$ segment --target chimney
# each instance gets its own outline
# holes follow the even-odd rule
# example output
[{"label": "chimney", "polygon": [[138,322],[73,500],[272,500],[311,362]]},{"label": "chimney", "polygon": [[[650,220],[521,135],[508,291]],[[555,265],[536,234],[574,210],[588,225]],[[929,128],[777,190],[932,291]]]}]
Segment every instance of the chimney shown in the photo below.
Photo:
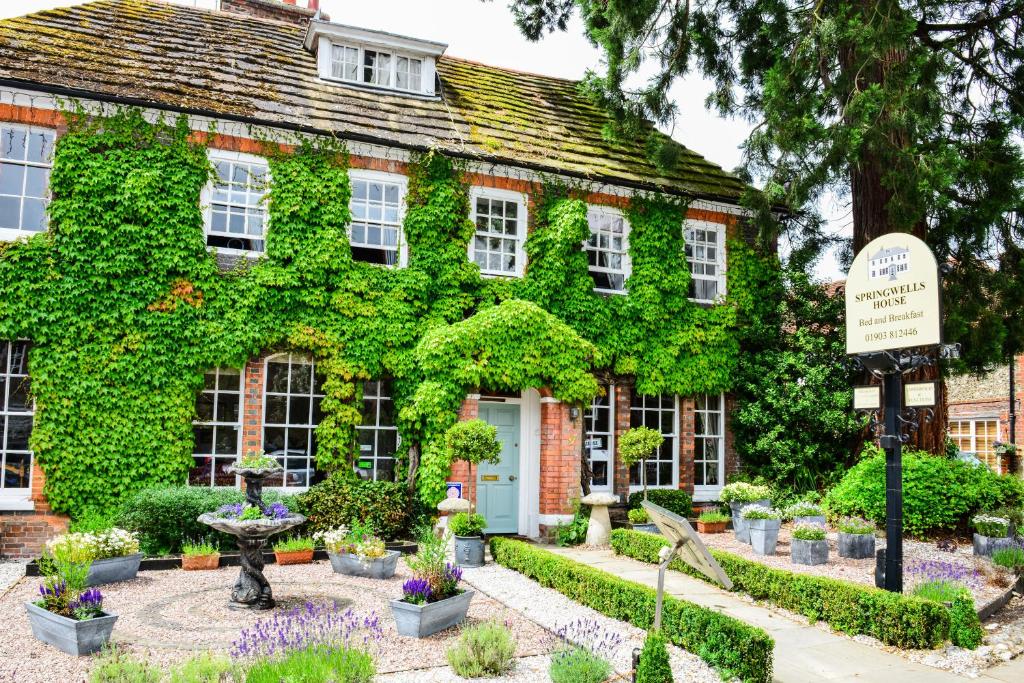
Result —
[{"label": "chimney", "polygon": [[[319,9],[319,0],[221,0],[220,10],[229,12],[302,25],[306,25]],[[321,19],[330,20],[326,15],[321,14]]]}]

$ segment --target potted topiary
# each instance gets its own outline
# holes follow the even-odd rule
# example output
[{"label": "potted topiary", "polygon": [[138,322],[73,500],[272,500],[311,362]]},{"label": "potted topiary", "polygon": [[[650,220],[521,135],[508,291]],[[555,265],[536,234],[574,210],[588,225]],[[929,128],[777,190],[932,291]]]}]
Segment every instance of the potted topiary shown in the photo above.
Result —
[{"label": "potted topiary", "polygon": [[314,542],[312,538],[304,537],[293,537],[280,540],[274,543],[273,548],[275,555],[275,560],[278,565],[307,564],[312,562],[314,551]]},{"label": "potted topiary", "polygon": [[975,531],[973,538],[973,547],[974,555],[979,556],[991,557],[994,546],[997,541],[1007,538],[1009,531],[1010,522],[1007,518],[986,514],[980,514],[973,517],[971,521]]},{"label": "potted topiary", "polygon": [[182,545],[181,568],[186,571],[207,570],[213,570],[219,567],[220,554],[209,540],[202,539],[194,541],[187,541]]},{"label": "potted topiary", "polygon": [[874,524],[858,517],[845,517],[838,524],[838,552],[841,557],[855,559],[865,559],[874,557],[875,549]]},{"label": "potted topiary", "polygon": [[89,568],[88,563],[76,563],[44,555],[39,564],[45,578],[39,588],[40,599],[25,604],[33,634],[39,640],[72,655],[79,656],[95,652],[108,642],[118,615],[103,611],[103,597],[99,589],[86,587]]},{"label": "potted topiary", "polygon": [[800,501],[790,506],[786,511],[786,516],[791,519],[795,525],[806,524],[815,524],[823,527],[827,524],[824,513],[820,506],[806,501]]},{"label": "potted topiary", "polygon": [[828,561],[829,549],[824,526],[812,523],[801,523],[796,525],[792,533],[791,546],[791,559],[794,563],[808,565],[824,564]]},{"label": "potted topiary", "polygon": [[445,446],[450,462],[459,460],[467,462],[469,470],[469,481],[475,481],[473,473],[473,465],[485,462],[493,464],[500,464],[501,444],[497,438],[497,428],[479,419],[458,422],[448,429],[445,435]]},{"label": "potted topiary", "polygon": [[627,515],[630,523],[633,530],[651,533],[658,533],[659,531],[656,524],[650,522],[647,512],[642,507],[628,510]]},{"label": "potted topiary", "polygon": [[314,538],[323,541],[334,572],[345,575],[383,579],[390,578],[394,575],[401,552],[394,550],[388,551],[383,540],[372,535],[368,527],[354,526],[352,532],[343,527],[314,534]]},{"label": "potted topiary", "polygon": [[720,494],[720,500],[729,504],[732,513],[733,529],[736,539],[745,543],[750,543],[750,536],[743,518],[740,513],[743,507],[750,504],[756,504],[766,507],[770,507],[770,491],[768,487],[755,485],[744,482],[737,482],[724,486]]},{"label": "potted topiary", "polygon": [[401,635],[422,638],[460,623],[465,619],[474,592],[459,588],[462,572],[461,568],[446,561],[447,538],[427,532],[419,539],[417,554],[406,561],[413,574],[413,578],[405,581],[402,588],[403,596],[390,602],[397,632]]},{"label": "potted topiary", "polygon": [[707,511],[700,514],[697,521],[698,531],[701,533],[715,534],[722,533],[726,530],[726,526],[731,517],[716,511]]},{"label": "potted topiary", "polygon": [[448,523],[448,529],[454,535],[455,557],[457,565],[468,567],[481,567],[484,563],[484,542],[482,536],[482,531],[487,525],[487,521],[481,514],[461,512],[454,515]]},{"label": "potted topiary", "polygon": [[664,441],[664,437],[656,430],[643,426],[629,428],[619,437],[618,447],[623,463],[629,466],[639,463],[640,476],[644,497],[647,501],[647,493],[646,460],[660,448]]},{"label": "potted topiary", "polygon": [[137,574],[143,555],[139,550],[139,540],[134,533],[118,528],[111,528],[103,531],[84,533],[67,533],[53,539],[47,543],[47,552],[52,556],[69,562],[88,564],[89,569],[86,585],[93,586],[133,579]]},{"label": "potted topiary", "polygon": [[767,555],[774,555],[776,549],[781,522],[781,513],[767,506],[758,504],[748,504],[741,509],[740,515],[749,529],[750,542],[753,550],[756,554]]}]

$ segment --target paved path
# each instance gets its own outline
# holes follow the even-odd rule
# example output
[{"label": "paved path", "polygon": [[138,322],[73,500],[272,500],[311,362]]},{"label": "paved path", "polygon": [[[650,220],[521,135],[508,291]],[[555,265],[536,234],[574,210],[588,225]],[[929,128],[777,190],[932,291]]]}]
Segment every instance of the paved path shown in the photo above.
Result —
[{"label": "paved path", "polygon": [[[665,588],[667,593],[726,614],[764,629],[775,639],[774,662],[774,680],[786,683],[838,682],[881,683],[961,683],[969,679],[955,674],[906,660],[899,656],[788,618],[770,610],[742,600],[733,594],[670,569],[666,576]],[[616,555],[610,550],[590,550],[551,547],[552,551],[631,581],[655,587],[657,582],[657,568],[652,565]],[[990,669],[974,680],[986,683],[1024,683],[1024,658]]]}]

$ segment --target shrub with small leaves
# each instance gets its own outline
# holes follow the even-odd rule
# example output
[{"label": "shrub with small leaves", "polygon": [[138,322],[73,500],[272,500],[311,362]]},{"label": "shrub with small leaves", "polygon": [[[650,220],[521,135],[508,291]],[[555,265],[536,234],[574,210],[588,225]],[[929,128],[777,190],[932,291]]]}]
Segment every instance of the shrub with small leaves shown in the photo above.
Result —
[{"label": "shrub with small leaves", "polygon": [[462,537],[480,537],[487,524],[487,520],[483,515],[476,513],[469,513],[461,512],[452,516],[448,524],[448,528],[455,536]]},{"label": "shrub with small leaves", "polygon": [[629,521],[634,524],[644,524],[648,522],[649,518],[647,512],[642,508],[638,508],[634,509],[630,509],[627,514]]},{"label": "shrub with small leaves", "polygon": [[456,674],[465,678],[497,677],[511,670],[515,651],[516,643],[507,627],[494,621],[490,621],[463,629],[458,642],[446,652],[449,663]]},{"label": "shrub with small leaves", "polygon": [[648,634],[641,652],[636,672],[636,683],[672,683],[673,679],[665,637],[660,631],[652,630]]}]

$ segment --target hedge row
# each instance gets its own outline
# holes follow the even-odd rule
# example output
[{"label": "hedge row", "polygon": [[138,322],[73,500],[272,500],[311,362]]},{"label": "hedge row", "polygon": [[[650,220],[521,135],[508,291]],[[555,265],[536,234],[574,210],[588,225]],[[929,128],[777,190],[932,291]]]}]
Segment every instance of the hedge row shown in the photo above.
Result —
[{"label": "hedge row", "polygon": [[[726,552],[711,549],[712,554],[732,581],[735,589],[747,593],[752,597],[804,615],[813,620],[823,620],[835,629],[850,634],[870,635],[887,644],[904,648],[933,648],[949,639],[956,645],[969,648],[977,647],[980,624],[971,599],[962,597],[954,602],[950,608],[925,599],[897,594],[872,587],[773,568]],[[616,553],[650,563],[658,563],[658,551],[669,543],[663,536],[623,529],[612,531],[611,544]],[[709,579],[677,558],[669,567],[703,580]]]},{"label": "hedge row", "polygon": [[[656,597],[654,589],[623,579],[521,541],[498,537],[491,539],[491,552],[495,561],[610,617],[628,622],[642,629],[648,629],[653,625]],[[718,669],[725,681],[735,677],[745,681],[760,683],[771,681],[774,641],[765,631],[709,609],[669,596],[664,597],[662,625],[665,635],[676,645],[699,656],[710,665]]]}]

